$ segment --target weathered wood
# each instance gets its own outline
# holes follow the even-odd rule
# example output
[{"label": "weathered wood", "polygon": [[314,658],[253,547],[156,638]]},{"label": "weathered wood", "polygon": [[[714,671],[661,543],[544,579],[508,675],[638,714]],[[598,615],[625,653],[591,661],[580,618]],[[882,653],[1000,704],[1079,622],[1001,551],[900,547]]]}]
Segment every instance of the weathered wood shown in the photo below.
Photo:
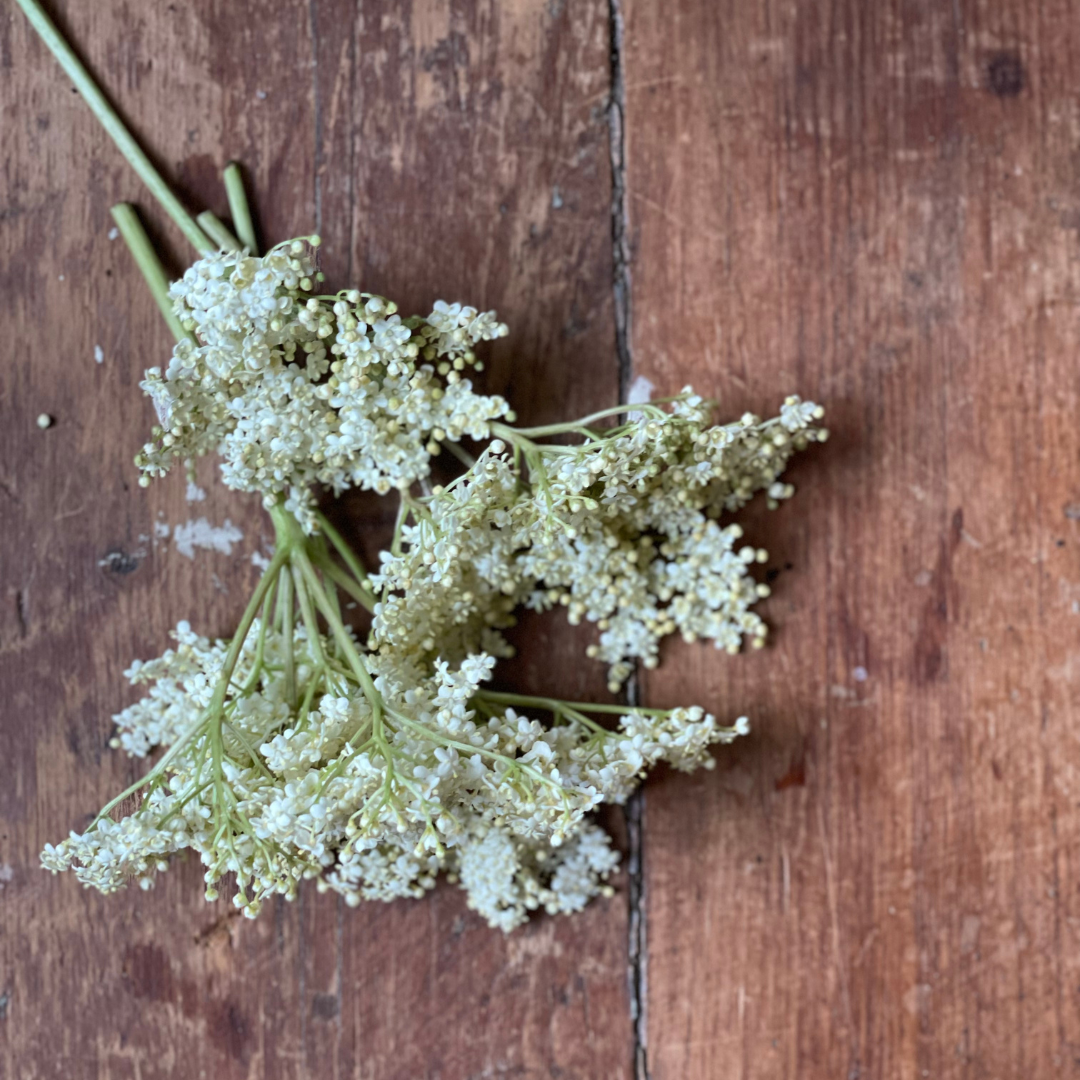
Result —
[{"label": "weathered wood", "polygon": [[1074,1073],[1080,1044],[1078,648],[1080,597],[1080,416],[1077,109],[1080,24],[1070,3],[730,2],[625,0],[629,213],[634,244],[634,370],[668,393],[688,382],[721,399],[726,413],[770,410],[791,390],[826,403],[835,438],[796,467],[797,498],[774,515],[752,516],[748,535],[770,548],[774,595],[763,607],[775,630],[771,649],[730,661],[701,646],[672,648],[645,688],[658,702],[695,698],[728,714],[750,712],[756,733],[711,775],[665,780],[648,789],[644,851],[648,920],[648,1065],[654,1080],[726,1077],[1041,1077]]},{"label": "weathered wood", "polygon": [[[350,910],[309,888],[298,903],[273,905],[253,924],[202,900],[199,868],[190,862],[165,875],[155,891],[105,899],[37,869],[39,847],[78,825],[136,772],[107,746],[110,714],[133,698],[120,675],[132,658],[157,655],[178,618],[214,634],[233,627],[272,531],[256,502],[221,489],[208,462],[199,473],[206,501],[186,502],[182,476],[140,491],[131,462],[152,417],[136,386],[144,368],[168,354],[167,334],[122,245],[108,240],[110,203],[142,197],[137,182],[11,5],[0,21],[0,84],[6,116],[0,235],[7,359],[0,367],[0,522],[4,599],[0,620],[0,695],[6,752],[0,795],[0,1070],[5,1076],[394,1078],[496,1076],[628,1077],[632,1070],[625,969],[626,892],[572,919],[542,920],[507,939],[483,926],[451,887],[422,902]],[[227,214],[219,170],[233,157],[245,163],[265,238],[321,231],[328,273],[421,307],[441,295],[498,308],[514,333],[493,351],[487,385],[512,394],[524,419],[536,422],[613,403],[618,393],[611,297],[607,4],[603,0],[377,3],[129,4],[55,4],[54,13],[192,207]],[[578,695],[602,692],[602,671],[580,659],[581,640],[559,628],[530,627],[544,662],[518,665],[513,676]],[[200,517],[234,523],[243,534],[231,556],[201,550],[189,561],[154,527]],[[151,208],[146,216],[180,268],[191,255]],[[378,500],[356,498],[347,507],[379,520]],[[41,412],[55,418],[48,431],[34,427]]]}]

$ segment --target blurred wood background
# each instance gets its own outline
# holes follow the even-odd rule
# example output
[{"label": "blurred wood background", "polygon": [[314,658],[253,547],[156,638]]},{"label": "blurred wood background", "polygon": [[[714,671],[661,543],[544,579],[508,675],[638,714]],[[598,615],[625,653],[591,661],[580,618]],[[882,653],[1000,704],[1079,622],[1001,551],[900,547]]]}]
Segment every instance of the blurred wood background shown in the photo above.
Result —
[{"label": "blurred wood background", "polygon": [[[168,336],[121,243],[110,240],[109,205],[124,198],[148,205],[139,185],[10,0],[0,13],[4,161],[0,190],[0,273],[6,355],[0,363],[0,725],[0,1072],[9,1077],[373,1079],[1037,1078],[1080,1074],[1080,363],[1080,20],[1070,0],[761,0],[341,0],[157,3],[55,1],[50,8],[191,208],[227,212],[219,171],[233,157],[245,163],[265,238],[321,231],[327,274],[422,308],[438,296],[497,307],[513,332],[493,350],[486,385],[511,396],[528,423],[612,405],[640,378],[665,394],[692,382],[731,415],[773,410],[790,391],[825,403],[834,438],[795,464],[796,498],[776,512],[744,515],[751,540],[769,547],[771,647],[732,660],[703,645],[673,645],[640,689],[650,703],[702,702],[722,715],[750,714],[753,737],[719,756],[717,772],[652,780],[620,831],[629,856],[615,896],[570,919],[540,918],[508,938],[487,929],[447,885],[425,901],[350,910],[311,889],[249,923],[202,901],[198,867],[176,866],[153,891],[105,899],[37,869],[40,846],[78,826],[134,772],[108,745],[111,715],[132,698],[121,674],[132,658],[156,655],[181,617],[214,634],[233,626],[271,532],[256,501],[222,490],[207,462],[193,502],[180,475],[140,491],[131,461],[152,418],[137,381],[168,353]],[[581,655],[589,636],[550,619],[522,627],[530,650],[506,678],[573,696],[603,694],[603,673]],[[182,553],[163,528],[202,518],[240,532],[231,552]],[[377,541],[387,512],[376,500],[349,499],[348,519]],[[146,215],[177,273],[189,253],[153,210]]]}]

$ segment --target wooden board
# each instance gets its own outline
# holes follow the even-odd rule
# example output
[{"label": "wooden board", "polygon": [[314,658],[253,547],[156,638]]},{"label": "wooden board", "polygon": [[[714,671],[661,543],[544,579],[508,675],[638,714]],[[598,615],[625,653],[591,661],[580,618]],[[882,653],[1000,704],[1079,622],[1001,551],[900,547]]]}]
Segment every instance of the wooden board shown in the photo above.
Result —
[{"label": "wooden board", "polygon": [[[8,358],[0,367],[0,720],[8,749],[0,790],[0,1073],[14,1077],[611,1078],[1025,1078],[1073,1074],[1080,1059],[1080,751],[1076,736],[1080,615],[1080,165],[1080,24],[1067,0],[920,2],[670,0],[413,0],[133,5],[111,1],[52,8],[193,208],[226,212],[218,172],[229,157],[245,161],[267,239],[319,229],[328,273],[421,307],[440,295],[499,307],[514,333],[493,351],[487,379],[535,423],[606,405],[641,376],[661,395],[689,382],[721,399],[723,414],[773,410],[788,391],[824,402],[834,437],[794,466],[797,497],[778,511],[745,514],[749,537],[769,548],[771,647],[733,661],[704,646],[673,644],[642,690],[653,703],[697,700],[724,715],[751,714],[755,733],[707,775],[656,778],[644,799],[640,873],[575,919],[539,920],[507,940],[487,930],[448,886],[424,902],[349,910],[312,890],[248,923],[201,901],[197,867],[176,867],[154,892],[104,899],[37,870],[37,853],[135,775],[107,746],[110,714],[132,699],[121,674],[131,658],[155,655],[178,618],[219,633],[234,623],[271,533],[260,509],[199,473],[206,499],[189,501],[181,478],[139,491],[130,462],[151,419],[136,383],[169,342],[124,250],[108,239],[110,203],[142,192],[15,10],[0,15],[0,88],[6,117],[0,236]],[[508,683],[580,696],[602,693],[600,671],[579,658],[584,639],[557,621],[528,620]],[[199,518],[240,531],[231,553],[178,551],[174,527]],[[388,510],[379,500],[351,496],[335,511],[373,553]],[[175,271],[189,258],[177,234],[149,215]]]},{"label": "wooden board", "polygon": [[776,514],[750,516],[749,535],[772,550],[771,648],[730,662],[701,646],[671,649],[645,690],[658,703],[694,697],[729,714],[749,711],[756,733],[711,775],[659,781],[646,794],[644,850],[648,948],[647,1062],[652,1079],[1038,1077],[1074,1075],[1080,1055],[1080,817],[1080,613],[1080,289],[1078,127],[1080,19],[1065,2],[765,2],[624,0],[629,222],[634,251],[632,369],[669,393],[688,381],[723,400],[725,413],[773,410],[787,391],[825,402],[835,437],[796,467],[797,497]]},{"label": "wooden board", "polygon": [[[627,891],[573,919],[540,920],[509,939],[486,928],[450,886],[423,902],[351,910],[312,889],[249,923],[202,899],[198,866],[177,866],[152,893],[103,898],[38,870],[37,854],[134,778],[130,764],[107,748],[111,714],[133,698],[121,675],[133,658],[158,655],[179,618],[213,634],[234,627],[272,531],[256,501],[222,490],[209,463],[199,472],[205,500],[188,502],[182,476],[141,491],[131,461],[153,417],[137,386],[143,369],[168,355],[168,337],[121,243],[109,240],[109,205],[123,198],[147,204],[137,182],[12,4],[0,16],[0,84],[5,116],[0,228],[6,358],[0,366],[0,537],[0,695],[6,752],[0,791],[0,1074],[14,1078],[300,1078],[629,1077],[633,1052],[626,977]],[[244,162],[267,239],[320,230],[329,279],[391,294],[410,310],[443,296],[498,308],[514,331],[492,354],[487,385],[512,394],[523,418],[537,423],[615,403],[619,387],[611,299],[607,6],[602,0],[487,2],[299,2],[131,4],[53,4],[51,9],[192,208],[227,212],[219,172],[231,157]],[[602,671],[580,658],[583,641],[556,624],[523,628],[543,661],[517,665],[518,686],[557,676],[568,697],[602,692]],[[242,532],[230,555],[198,548],[189,560],[163,531],[198,518]],[[374,499],[349,500],[354,526],[377,538],[387,510]],[[158,212],[148,213],[175,272],[192,256]],[[55,419],[45,432],[34,425],[41,412]]]}]

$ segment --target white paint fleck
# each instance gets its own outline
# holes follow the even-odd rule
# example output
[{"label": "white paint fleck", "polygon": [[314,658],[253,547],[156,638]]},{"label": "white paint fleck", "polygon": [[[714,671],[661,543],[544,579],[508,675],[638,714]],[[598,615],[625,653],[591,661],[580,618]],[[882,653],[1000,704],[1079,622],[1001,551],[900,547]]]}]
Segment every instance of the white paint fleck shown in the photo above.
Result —
[{"label": "white paint fleck", "polygon": [[270,566],[271,560],[258,551],[251,552],[251,561],[254,566],[262,571],[266,571]]},{"label": "white paint fleck", "polygon": [[65,275],[61,274],[59,275],[58,276],[58,281],[63,282],[65,279]]},{"label": "white paint fleck", "polygon": [[558,185],[553,186],[551,201],[551,207],[556,210],[560,209],[564,206],[564,202],[562,194]]},{"label": "white paint fleck", "polygon": [[[628,391],[627,404],[642,404],[651,401],[651,394],[655,387],[651,380],[642,375],[638,375],[633,381]],[[641,420],[642,414],[638,411],[630,411],[627,418],[632,421]]]},{"label": "white paint fleck", "polygon": [[243,533],[227,519],[222,526],[214,526],[204,516],[175,526],[173,533],[174,543],[179,553],[193,560],[196,546],[228,555],[232,554],[233,544],[243,540]]},{"label": "white paint fleck", "polygon": [[13,867],[9,864],[5,863],[0,866],[0,889],[3,889],[5,885],[13,880],[14,876],[14,872]]},{"label": "white paint fleck", "polygon": [[255,93],[256,98],[261,101],[266,100],[267,96],[268,96],[266,91],[261,89],[257,89]]},{"label": "white paint fleck", "polygon": [[853,679],[857,682],[865,682],[869,676],[866,668],[860,665],[855,668],[852,673]]},{"label": "white paint fleck", "polygon": [[97,364],[102,364],[104,360],[104,351],[100,345],[94,345],[94,359]]},{"label": "white paint fleck", "polygon": [[114,226],[108,231],[107,237],[110,241],[114,241],[119,237],[120,233],[118,228]]},{"label": "white paint fleck", "polygon": [[171,530],[169,525],[165,522],[161,521],[154,522],[153,530],[155,539],[166,539],[169,537]]},{"label": "white paint fleck", "polygon": [[206,496],[206,491],[190,480],[187,483],[186,493],[185,497],[188,502],[196,502],[205,500]]}]

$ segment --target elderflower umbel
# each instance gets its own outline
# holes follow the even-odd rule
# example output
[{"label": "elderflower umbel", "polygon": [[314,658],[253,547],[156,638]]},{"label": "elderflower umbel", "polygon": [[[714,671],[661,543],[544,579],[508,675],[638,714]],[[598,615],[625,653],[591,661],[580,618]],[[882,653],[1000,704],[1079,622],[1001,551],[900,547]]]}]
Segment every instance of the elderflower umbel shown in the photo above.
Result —
[{"label": "elderflower umbel", "polygon": [[[157,747],[172,746],[168,767],[154,777],[137,811],[118,822],[104,815],[90,831],[46,848],[42,863],[53,871],[72,868],[82,882],[109,893],[134,879],[147,888],[175,852],[191,848],[203,861],[209,898],[227,872],[237,875],[237,905],[253,916],[269,895],[294,896],[300,881],[311,876],[349,901],[421,896],[441,870],[455,873],[471,903],[492,925],[509,931],[537,907],[552,913],[577,911],[598,892],[618,861],[605,835],[585,816],[602,802],[623,802],[645,769],[662,760],[684,769],[710,762],[706,748],[746,732],[745,718],[725,729],[701,709],[630,711],[609,730],[573,707],[549,709],[552,722],[541,724],[480,690],[495,664],[492,656],[470,655],[454,668],[440,660],[426,670],[391,652],[369,659],[384,715],[377,729],[371,699],[334,665],[335,644],[298,626],[287,641],[277,629],[255,620],[239,654],[219,730],[204,721],[229,645],[199,637],[183,622],[176,631],[177,646],[158,659],[131,667],[130,680],[150,686],[146,698],[117,716],[118,744],[140,758]],[[286,683],[290,657],[296,684]],[[213,740],[223,743],[217,760]]]},{"label": "elderflower umbel", "polygon": [[142,386],[154,402],[160,425],[136,461],[147,477],[164,474],[173,464],[216,451],[223,457],[222,476],[228,487],[262,493],[268,509],[283,494],[286,506],[310,532],[313,528],[311,485],[325,484],[337,492],[353,486],[382,493],[403,488],[428,475],[430,458],[442,442],[487,438],[490,421],[508,415],[504,399],[476,394],[462,373],[476,363],[474,345],[507,334],[493,313],[438,301],[429,316],[402,319],[392,301],[350,289],[330,297],[312,294],[316,273],[309,245],[297,239],[259,258],[225,251],[198,260],[171,289],[175,313],[191,336],[178,342],[166,371],[151,367]]},{"label": "elderflower umbel", "polygon": [[[231,641],[210,641],[180,622],[174,648],[126,673],[148,693],[116,716],[115,746],[138,758],[161,753],[142,780],[107,805],[89,829],[43,851],[42,863],[109,893],[133,880],[148,888],[176,851],[193,849],[204,864],[208,899],[216,898],[223,876],[236,875],[235,904],[253,917],[268,895],[293,896],[306,877],[349,902],[423,895],[445,871],[467,890],[470,905],[494,926],[510,931],[533,910],[572,913],[601,891],[618,858],[589,815],[602,803],[622,803],[653,764],[711,768],[710,748],[748,732],[745,716],[724,727],[701,707],[658,709],[571,703],[485,689],[518,607],[565,607],[570,623],[595,622],[599,634],[587,653],[608,665],[610,688],[617,692],[637,662],[654,667],[665,635],[708,640],[727,652],[764,643],[766,627],[751,606],[769,591],[749,573],[767,554],[744,542],[741,526],[718,521],[762,491],[772,507],[793,492],[780,478],[793,452],[826,438],[819,406],[789,396],[775,418],[712,425],[711,406],[688,387],[675,398],[639,406],[632,418],[603,427],[621,408],[545,428],[517,429],[504,399],[476,394],[462,372],[477,365],[474,345],[507,333],[492,313],[438,302],[429,316],[401,319],[393,302],[354,290],[318,296],[312,239],[279,246],[264,257],[225,251],[200,259],[171,290],[184,333],[165,372],[150,368],[144,384],[161,423],[137,460],[147,478],[217,449],[227,485],[260,493],[276,525],[276,550]],[[399,512],[393,540],[371,576],[315,506],[311,487],[398,492]],[[477,459],[455,446],[464,471],[446,485],[414,491],[440,447],[467,439],[482,444]],[[344,621],[342,600],[371,613],[365,641]],[[139,808],[119,821],[110,815],[123,798],[139,792]]]}]

